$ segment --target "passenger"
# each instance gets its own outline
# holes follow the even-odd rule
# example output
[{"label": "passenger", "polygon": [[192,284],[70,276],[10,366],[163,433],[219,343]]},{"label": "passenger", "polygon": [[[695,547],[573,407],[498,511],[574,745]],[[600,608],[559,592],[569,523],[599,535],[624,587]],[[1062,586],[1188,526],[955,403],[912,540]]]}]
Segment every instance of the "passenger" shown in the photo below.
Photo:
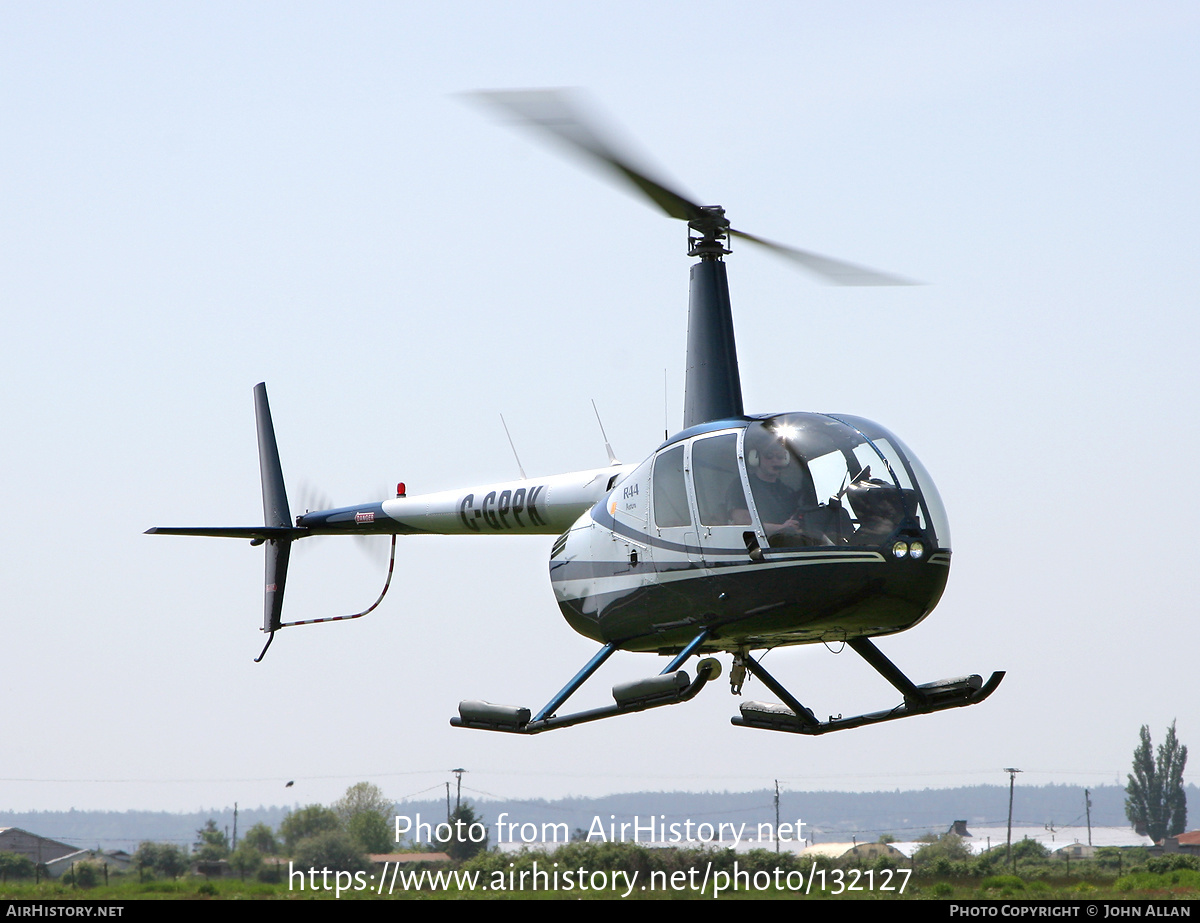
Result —
[{"label": "passenger", "polygon": [[887,541],[905,516],[904,506],[900,494],[893,485],[883,480],[870,477],[870,467],[866,467],[847,491],[847,498],[858,517],[858,528],[854,535],[854,543],[859,544],[879,544]]}]

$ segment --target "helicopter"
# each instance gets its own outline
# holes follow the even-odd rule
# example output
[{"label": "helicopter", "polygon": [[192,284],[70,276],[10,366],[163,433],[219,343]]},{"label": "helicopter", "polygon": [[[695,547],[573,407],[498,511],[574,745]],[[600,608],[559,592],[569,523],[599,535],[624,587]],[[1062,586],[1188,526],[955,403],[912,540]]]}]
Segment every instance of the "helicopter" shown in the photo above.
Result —
[{"label": "helicopter", "polygon": [[[380,605],[392,581],[397,535],[542,534],[553,536],[548,571],[560,611],[571,628],[602,647],[539,711],[478,700],[462,700],[452,726],[521,734],[534,734],[690,700],[723,672],[717,653],[731,654],[730,691],[739,697],[748,673],[759,680],[780,702],[742,701],[733,725],[812,736],[980,703],[993,693],[1006,674],[972,675],[915,684],[871,640],[910,629],[932,612],[947,585],[952,542],[946,511],[932,479],[915,454],[895,435],[875,422],[847,414],[804,412],[747,414],[743,405],[725,257],[733,238],[767,249],[830,282],[847,285],[909,285],[903,278],[767,240],[732,227],[722,207],[700,205],[670,187],[612,144],[564,90],[482,92],[474,96],[616,175],[669,217],[686,222],[690,277],[683,427],[639,464],[620,464],[606,442],[610,465],[557,476],[514,480],[410,497],[402,483],[390,499],[291,516],[265,383],[253,388],[265,524],[251,527],[152,527],[147,533],[241,538],[266,547],[262,660],[278,631],[288,627],[363,617]],[[313,535],[391,535],[391,557],[383,590],[372,606],[352,615],[284,622],[282,612],[291,545]],[[764,668],[760,652],[791,645],[844,642],[899,691],[903,701],[888,710],[822,720]],[[654,653],[671,659],[657,675],[613,686],[611,705],[560,715],[568,699],[617,651]],[[692,656],[699,657],[693,678],[683,667]]]}]

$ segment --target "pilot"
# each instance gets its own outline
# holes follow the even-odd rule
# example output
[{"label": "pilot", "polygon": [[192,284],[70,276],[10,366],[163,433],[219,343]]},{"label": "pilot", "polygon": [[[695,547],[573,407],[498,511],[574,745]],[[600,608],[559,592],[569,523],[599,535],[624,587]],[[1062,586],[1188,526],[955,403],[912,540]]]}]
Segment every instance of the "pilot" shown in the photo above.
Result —
[{"label": "pilot", "polygon": [[[805,469],[801,489],[793,489],[782,479],[782,474],[792,461],[792,455],[779,438],[764,428],[749,432],[746,439],[746,457],[750,484],[764,532],[773,544],[812,544],[804,536],[803,511],[817,508],[813,486]],[[740,483],[734,485],[736,498],[732,503],[734,524],[747,524],[751,522]]]}]

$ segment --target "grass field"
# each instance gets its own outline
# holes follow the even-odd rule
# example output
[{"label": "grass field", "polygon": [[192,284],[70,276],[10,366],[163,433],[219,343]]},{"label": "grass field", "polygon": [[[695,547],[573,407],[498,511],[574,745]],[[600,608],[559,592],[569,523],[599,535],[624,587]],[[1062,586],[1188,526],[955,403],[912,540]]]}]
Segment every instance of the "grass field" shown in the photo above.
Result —
[{"label": "grass field", "polygon": [[[112,877],[109,884],[81,889],[55,882],[11,882],[0,885],[0,899],[52,901],[77,900],[124,902],[136,900],[406,900],[603,899],[626,898],[637,900],[713,899],[713,880],[703,892],[697,887],[641,889],[640,876],[632,889],[625,887],[598,889],[473,889],[456,886],[452,879],[443,886],[393,890],[391,895],[367,888],[342,890],[339,896],[332,890],[292,889],[286,884],[186,876],[176,880],[141,882],[134,876]],[[859,890],[850,890],[854,882],[843,877],[840,888],[827,876],[824,891],[814,886],[810,894],[773,886],[734,889],[728,880],[719,899],[872,900],[954,900],[958,899],[1033,900],[1200,900],[1200,872],[1183,869],[1160,874],[1137,872],[1117,878],[1023,878],[1006,874],[981,878],[911,877],[902,892],[867,889],[865,880],[858,880]],[[477,881],[488,882],[486,874]]]}]

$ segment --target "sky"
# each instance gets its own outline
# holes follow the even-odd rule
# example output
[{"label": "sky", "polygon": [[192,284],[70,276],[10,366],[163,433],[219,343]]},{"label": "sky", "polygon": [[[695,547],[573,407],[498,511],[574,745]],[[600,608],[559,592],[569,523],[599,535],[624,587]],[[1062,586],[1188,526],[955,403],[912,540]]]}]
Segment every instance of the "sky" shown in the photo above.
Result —
[{"label": "sky", "polygon": [[[0,540],[0,809],[160,809],[330,802],[361,779],[400,799],[437,791],[459,766],[470,797],[547,798],[638,790],[904,789],[1008,782],[1003,767],[1021,767],[1023,783],[1123,784],[1142,724],[1200,747],[1198,568],[1189,564],[1200,507],[1181,460],[1196,457],[1200,150],[1200,11],[1191,3],[353,3],[117,3],[0,5],[0,274],[2,289],[0,464],[10,517]],[[517,477],[501,414],[530,476],[580,470],[607,462],[591,400],[621,461],[641,461],[681,422],[688,266],[682,226],[464,97],[474,89],[578,86],[651,166],[752,233],[925,282],[908,288],[831,288],[748,246],[727,258],[747,410],[858,413],[897,432],[933,475],[950,515],[955,553],[945,597],[923,624],[878,644],[915,682],[1006,669],[1002,687],[983,705],[813,739],[730,726],[738,707],[723,678],[686,704],[527,738],[450,728],[461,698],[540,707],[596,650],[559,615],[547,574],[551,537],[402,537],[390,596],[367,619],[283,631],[261,664],[262,551],[235,540],[146,536],[149,526],[256,525],[262,516],[251,388],[266,380],[293,509],[382,499],[401,480],[412,494]],[[295,549],[284,617],[313,618],[359,611],[379,593],[384,568],[354,542],[325,539]],[[818,715],[892,707],[898,694],[851,652],[816,646],[771,652],[766,666]],[[610,684],[659,672],[657,657],[618,654],[576,698],[582,707],[606,703]]]}]

